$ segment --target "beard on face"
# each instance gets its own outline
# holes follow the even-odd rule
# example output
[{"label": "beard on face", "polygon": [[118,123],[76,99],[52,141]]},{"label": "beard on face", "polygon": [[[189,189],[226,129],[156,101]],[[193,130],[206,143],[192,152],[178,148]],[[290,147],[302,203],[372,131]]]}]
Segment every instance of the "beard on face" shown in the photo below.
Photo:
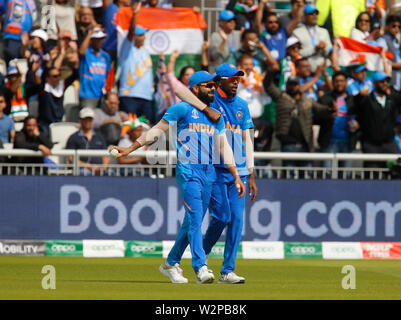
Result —
[{"label": "beard on face", "polygon": [[209,93],[206,92],[201,89],[200,89],[198,94],[198,98],[203,102],[208,105],[214,100],[214,95],[211,95],[210,97]]}]

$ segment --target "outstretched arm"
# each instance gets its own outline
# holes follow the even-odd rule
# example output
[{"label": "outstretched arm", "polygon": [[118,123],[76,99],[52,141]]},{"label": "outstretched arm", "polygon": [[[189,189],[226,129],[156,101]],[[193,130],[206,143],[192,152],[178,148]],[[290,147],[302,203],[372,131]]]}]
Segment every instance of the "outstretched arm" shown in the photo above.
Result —
[{"label": "outstretched arm", "polygon": [[192,105],[198,109],[199,110],[205,113],[211,121],[216,122],[220,120],[221,115],[222,114],[209,107],[194,95],[188,88],[184,87],[180,87],[175,90],[175,93],[177,97],[186,102]]},{"label": "outstretched arm", "polygon": [[133,40],[135,35],[136,21],[136,17],[141,7],[141,2],[139,1],[140,2],[136,2],[132,5],[133,13],[133,14],[128,32],[127,38],[131,43]]},{"label": "outstretched arm", "polygon": [[120,153],[115,157],[118,158],[125,157],[131,153],[144,145],[150,144],[157,140],[162,134],[168,130],[170,124],[166,120],[162,119],[154,126],[148,131],[143,133],[130,147],[126,148],[115,146],[111,147],[109,151],[110,153],[114,148]]}]

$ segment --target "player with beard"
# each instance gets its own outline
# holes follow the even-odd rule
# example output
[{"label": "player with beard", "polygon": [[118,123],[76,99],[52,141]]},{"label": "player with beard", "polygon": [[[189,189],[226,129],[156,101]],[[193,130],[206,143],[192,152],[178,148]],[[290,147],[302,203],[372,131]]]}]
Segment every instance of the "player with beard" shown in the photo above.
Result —
[{"label": "player with beard", "polygon": [[[245,198],[239,198],[236,183],[230,174],[228,168],[221,163],[215,165],[217,178],[213,188],[209,209],[211,220],[203,242],[203,246],[206,254],[210,253],[212,248],[220,237],[225,227],[227,227],[224,255],[224,259],[219,279],[219,283],[229,284],[244,283],[246,278],[234,274],[236,256],[241,237],[243,225],[243,217],[245,206]],[[212,105],[221,112],[226,126],[228,142],[233,150],[236,165],[242,181],[246,185],[248,177],[249,193],[253,202],[256,198],[258,191],[255,181],[254,171],[253,144],[251,136],[253,125],[247,102],[237,96],[238,85],[244,73],[231,64],[226,63],[221,65],[216,69],[216,73],[220,78],[214,101]],[[186,89],[181,89],[176,93],[183,100],[187,99],[186,95],[181,93]]]},{"label": "player with beard", "polygon": [[[203,248],[201,227],[203,218],[210,202],[213,183],[217,180],[214,165],[216,151],[220,152],[227,167],[227,171],[233,178],[233,182],[237,197],[242,198],[245,192],[245,188],[235,165],[235,160],[226,138],[223,118],[214,124],[203,112],[199,112],[195,107],[186,102],[181,102],[170,107],[157,125],[137,139],[132,146],[126,148],[112,147],[110,151],[116,148],[119,152],[117,158],[123,157],[144,145],[152,143],[164,132],[168,130],[170,126],[176,126],[176,133],[177,159],[176,174],[177,182],[180,188],[185,210],[185,217],[175,243],[166,260],[159,268],[160,272],[169,277],[172,283],[187,283],[188,279],[183,276],[182,269],[178,266],[183,253],[189,242],[192,256],[192,265],[197,277],[197,283],[210,283],[214,281],[214,276],[207,266],[205,252]],[[214,99],[215,83],[216,75],[212,75],[204,71],[200,71],[193,74],[190,79],[189,85],[192,92],[200,101],[209,106]],[[214,150],[218,144],[218,150]]]}]

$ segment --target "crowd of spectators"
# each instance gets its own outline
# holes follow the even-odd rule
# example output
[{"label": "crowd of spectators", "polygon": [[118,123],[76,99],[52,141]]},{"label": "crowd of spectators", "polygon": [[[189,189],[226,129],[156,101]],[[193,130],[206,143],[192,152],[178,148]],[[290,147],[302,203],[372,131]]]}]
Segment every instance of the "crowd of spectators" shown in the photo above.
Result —
[{"label": "crowd of spectators", "polygon": [[[255,151],[273,151],[275,140],[281,152],[354,152],[359,141],[361,153],[400,153],[401,73],[400,35],[401,15],[387,10],[380,1],[366,0],[366,10],[358,15],[349,37],[360,42],[381,48],[381,70],[367,70],[366,56],[360,55],[346,67],[339,65],[340,40],[332,31],[318,24],[319,11],[312,1],[289,0],[289,12],[284,14],[275,13],[269,0],[230,0],[219,14],[217,28],[203,44],[200,68],[214,73],[217,66],[226,62],[234,64],[245,73],[238,89],[238,95],[248,102],[250,113],[255,124]],[[172,0],[145,0],[132,2],[128,0],[55,0],[50,7],[34,0],[0,0],[3,44],[1,59],[5,62],[5,74],[0,74],[0,145],[13,144],[14,148],[28,148],[42,151],[45,157],[51,154],[51,123],[66,121],[64,98],[67,87],[74,86],[79,98],[79,114],[76,119],[80,129],[68,139],[66,148],[79,149],[105,149],[110,145],[127,145],[136,139],[145,126],[134,126],[121,135],[121,126],[130,121],[129,114],[146,118],[151,125],[157,122],[170,105],[181,101],[173,94],[177,88],[188,85],[189,78],[199,66],[187,66],[177,71],[176,64],[181,52],[174,50],[169,56],[163,72],[154,74],[152,59],[145,45],[148,30],[138,24],[136,17],[142,7],[172,8]],[[131,5],[133,12],[128,31],[120,44],[117,40],[116,13]],[[82,159],[82,175],[87,169],[99,171],[100,165],[107,165],[109,160],[105,159]],[[157,83],[161,74],[169,97],[163,104],[158,97],[167,95]],[[28,71],[22,72],[17,63],[25,58]],[[286,166],[308,166],[312,163],[284,162]],[[144,162],[142,158],[125,159],[124,164]],[[320,126],[317,144],[314,140],[314,126]],[[15,125],[23,122],[23,129],[16,133]],[[163,53],[158,61],[164,63],[166,58]],[[38,104],[35,116],[31,105]],[[393,59],[389,60],[385,52],[391,52]],[[324,166],[331,167],[330,162],[324,162]]]}]

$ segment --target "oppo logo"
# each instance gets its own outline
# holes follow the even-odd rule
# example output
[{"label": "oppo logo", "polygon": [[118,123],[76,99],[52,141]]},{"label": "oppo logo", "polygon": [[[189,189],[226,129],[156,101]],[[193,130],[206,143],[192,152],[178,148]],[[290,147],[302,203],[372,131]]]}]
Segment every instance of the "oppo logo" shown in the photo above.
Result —
[{"label": "oppo logo", "polygon": [[291,247],[290,252],[296,254],[314,254],[316,251],[315,247],[308,247],[294,246],[296,247]]},{"label": "oppo logo", "polygon": [[53,244],[51,248],[52,251],[57,252],[74,252],[76,250],[76,246],[72,244],[70,245]]},{"label": "oppo logo", "polygon": [[212,250],[213,254],[223,254],[224,252],[224,246],[215,246],[217,247],[213,247]]}]

